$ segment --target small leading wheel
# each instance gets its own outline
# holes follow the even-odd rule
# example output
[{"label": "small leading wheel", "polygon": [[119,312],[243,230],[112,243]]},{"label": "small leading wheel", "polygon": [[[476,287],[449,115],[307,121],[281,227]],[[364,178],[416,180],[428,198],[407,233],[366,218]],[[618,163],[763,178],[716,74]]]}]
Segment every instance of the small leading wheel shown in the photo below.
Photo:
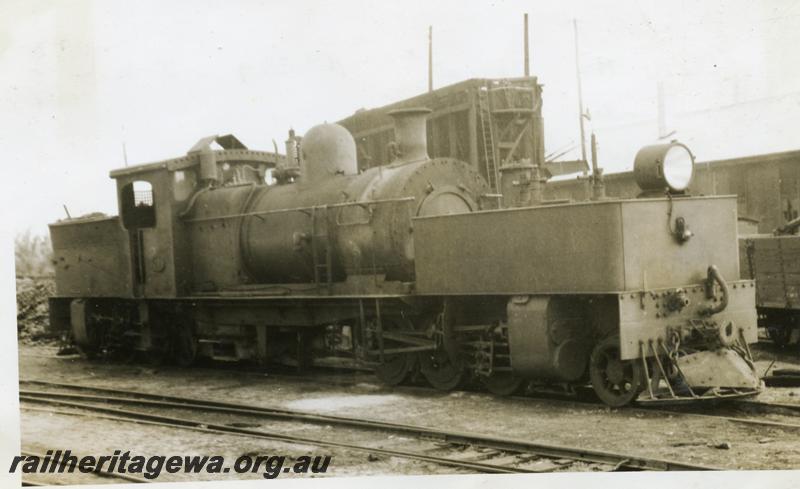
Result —
[{"label": "small leading wheel", "polygon": [[430,385],[439,390],[448,391],[453,390],[460,386],[464,379],[466,370],[460,362],[453,362],[443,348],[428,352],[424,352],[420,354],[420,369],[423,375]]},{"label": "small leading wheel", "polygon": [[589,374],[593,389],[602,402],[612,407],[620,407],[628,404],[636,399],[645,386],[645,380],[640,362],[636,360],[620,360],[619,338],[615,336],[605,339],[596,345],[591,355]]},{"label": "small leading wheel", "polygon": [[495,372],[489,376],[481,379],[482,385],[491,393],[500,396],[508,396],[521,393],[527,385],[526,380],[517,376],[510,372]]}]

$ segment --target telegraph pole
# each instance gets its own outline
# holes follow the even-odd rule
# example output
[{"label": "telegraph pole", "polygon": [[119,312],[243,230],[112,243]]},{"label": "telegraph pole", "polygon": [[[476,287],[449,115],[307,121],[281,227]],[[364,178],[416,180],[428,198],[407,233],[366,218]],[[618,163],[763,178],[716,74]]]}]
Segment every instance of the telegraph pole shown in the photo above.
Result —
[{"label": "telegraph pole", "polygon": [[584,117],[584,112],[582,96],[582,88],[580,68],[579,55],[578,30],[576,18],[573,20],[575,51],[575,58],[577,82],[579,113],[580,136],[581,142],[581,153],[583,161],[587,161],[585,138]]},{"label": "telegraph pole", "polygon": [[530,77],[529,52],[529,36],[528,19],[528,15],[526,12],[524,15],[524,77]]}]

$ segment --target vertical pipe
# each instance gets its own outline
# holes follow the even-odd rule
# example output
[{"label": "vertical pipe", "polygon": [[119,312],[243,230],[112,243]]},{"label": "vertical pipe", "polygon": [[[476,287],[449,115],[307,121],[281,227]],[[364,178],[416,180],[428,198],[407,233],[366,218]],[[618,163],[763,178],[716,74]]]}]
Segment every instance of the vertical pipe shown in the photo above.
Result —
[{"label": "vertical pipe", "polygon": [[587,158],[585,140],[584,117],[584,113],[582,95],[582,87],[580,70],[579,55],[578,30],[576,18],[573,20],[575,51],[575,58],[577,82],[579,113],[580,136],[581,140],[581,150],[582,160],[586,162]]},{"label": "vertical pipe", "polygon": [[428,92],[433,92],[433,62],[432,39],[432,26],[429,26],[428,39]]},{"label": "vertical pipe", "polygon": [[592,130],[591,137],[591,149],[592,171],[592,175],[591,179],[592,183],[592,200],[603,200],[606,198],[605,187],[602,169],[599,168],[597,150],[597,145],[595,133]]},{"label": "vertical pipe", "polygon": [[524,77],[530,77],[529,54],[529,38],[528,19],[528,15],[526,12],[524,15]]}]

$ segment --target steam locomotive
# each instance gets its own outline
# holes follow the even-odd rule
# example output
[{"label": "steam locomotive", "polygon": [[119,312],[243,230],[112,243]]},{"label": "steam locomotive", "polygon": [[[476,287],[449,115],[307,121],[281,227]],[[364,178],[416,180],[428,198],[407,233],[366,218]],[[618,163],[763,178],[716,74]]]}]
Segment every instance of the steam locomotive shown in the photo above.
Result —
[{"label": "steam locomotive", "polygon": [[452,158],[428,158],[424,108],[393,111],[395,130],[391,163],[358,172],[355,141],[347,130],[335,124],[316,125],[301,138],[290,133],[285,155],[250,150],[233,136],[203,138],[183,157],[111,171],[117,186],[119,216],[93,215],[51,223],[57,294],[50,299],[51,329],[69,334],[85,356],[126,355],[134,351],[188,365],[200,358],[289,363],[303,369],[326,359],[343,359],[372,367],[380,380],[394,386],[418,374],[437,389],[455,389],[467,381],[477,381],[496,394],[511,394],[530,384],[573,386],[591,384],[599,399],[613,407],[638,402],[715,399],[758,394],[761,388],[747,344],[757,341],[754,281],[739,279],[735,197],[694,197],[687,195],[694,161],[689,149],[677,142],[646,147],[637,154],[635,168],[642,195],[636,199],[606,199],[600,190],[592,202],[542,201],[540,167],[529,160],[514,161],[501,168],[500,194],[492,192],[486,181],[470,165]]}]

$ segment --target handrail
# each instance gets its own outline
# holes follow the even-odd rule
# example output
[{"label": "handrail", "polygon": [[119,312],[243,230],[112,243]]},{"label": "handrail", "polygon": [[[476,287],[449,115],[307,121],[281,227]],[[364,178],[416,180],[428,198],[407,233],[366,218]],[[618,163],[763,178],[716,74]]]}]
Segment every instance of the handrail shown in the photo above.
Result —
[{"label": "handrail", "polygon": [[[315,208],[321,206],[304,207],[280,209],[232,214],[191,219],[185,219],[182,221],[186,223],[203,222],[208,221],[230,219],[242,217],[257,216],[290,212],[310,212]],[[325,206],[329,208],[336,208],[354,206],[367,206],[379,204],[413,201],[415,197],[402,197],[400,198],[385,199],[366,201],[360,201],[331,204]]]}]

